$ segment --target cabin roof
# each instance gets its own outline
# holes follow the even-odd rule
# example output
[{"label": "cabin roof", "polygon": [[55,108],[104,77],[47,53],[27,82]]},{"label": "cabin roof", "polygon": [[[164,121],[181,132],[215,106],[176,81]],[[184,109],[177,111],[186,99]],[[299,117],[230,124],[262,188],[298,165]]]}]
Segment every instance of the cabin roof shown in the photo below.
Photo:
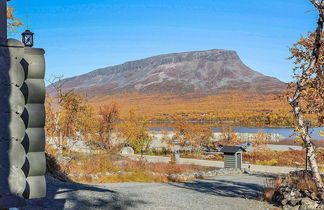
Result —
[{"label": "cabin roof", "polygon": [[239,151],[245,152],[246,150],[241,147],[237,146],[224,146],[220,151],[220,152],[227,153],[231,153],[233,154]]}]

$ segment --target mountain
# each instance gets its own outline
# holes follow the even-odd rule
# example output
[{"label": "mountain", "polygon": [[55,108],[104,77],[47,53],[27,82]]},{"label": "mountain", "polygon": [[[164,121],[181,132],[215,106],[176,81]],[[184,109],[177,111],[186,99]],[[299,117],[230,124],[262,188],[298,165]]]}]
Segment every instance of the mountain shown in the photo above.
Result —
[{"label": "mountain", "polygon": [[251,91],[264,94],[277,93],[282,92],[286,87],[285,83],[273,77],[266,76],[247,67],[241,60],[235,51],[223,50],[209,50],[205,51],[199,51],[169,54],[156,56],[134,61],[127,62],[123,64],[99,69],[93,71],[82,75],[63,80],[65,90],[73,89],[78,92],[86,93],[88,97],[101,96],[109,95],[119,93],[160,93],[183,94],[195,93],[212,94],[216,94],[221,90],[238,90]]}]

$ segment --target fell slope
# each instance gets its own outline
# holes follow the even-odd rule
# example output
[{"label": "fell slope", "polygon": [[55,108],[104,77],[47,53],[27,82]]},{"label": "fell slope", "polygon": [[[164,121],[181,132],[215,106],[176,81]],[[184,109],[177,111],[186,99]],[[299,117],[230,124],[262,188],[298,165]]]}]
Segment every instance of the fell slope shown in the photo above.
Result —
[{"label": "fell slope", "polygon": [[264,75],[253,70],[246,66],[240,59],[235,51],[223,50],[208,50],[206,51],[201,51],[178,53],[155,56],[140,60],[127,62],[123,64],[115,66],[98,69],[89,73],[63,80],[65,90],[73,89],[78,92],[85,93],[88,97],[103,96],[114,94],[127,93],[135,93],[146,94],[150,93],[175,94],[179,95],[196,93],[216,95],[220,90],[242,90],[256,92],[254,93],[269,94],[278,93],[285,89],[286,85],[278,79]]}]

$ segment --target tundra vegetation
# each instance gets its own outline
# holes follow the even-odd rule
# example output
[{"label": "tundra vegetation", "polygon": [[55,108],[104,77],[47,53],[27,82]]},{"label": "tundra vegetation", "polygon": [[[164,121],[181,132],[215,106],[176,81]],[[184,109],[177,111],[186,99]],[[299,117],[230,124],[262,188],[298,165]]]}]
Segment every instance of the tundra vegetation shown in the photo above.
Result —
[{"label": "tundra vegetation", "polygon": [[[186,149],[183,155],[189,157],[204,157],[203,148],[215,149],[215,145],[212,141],[213,133],[209,126],[213,125],[221,126],[221,139],[218,143],[225,145],[239,145],[243,141],[233,132],[232,125],[269,127],[284,126],[293,126],[297,125],[296,130],[300,133],[295,141],[306,147],[307,160],[304,151],[289,151],[279,152],[269,151],[269,136],[260,130],[254,138],[254,151],[244,155],[244,161],[256,164],[303,167],[305,161],[309,162],[313,176],[304,181],[319,193],[323,193],[323,183],[319,174],[324,162],[324,151],[315,147],[311,139],[304,119],[312,120],[314,126],[321,126],[324,122],[323,36],[324,6],[323,1],[310,0],[319,13],[318,23],[316,31],[300,39],[291,49],[291,58],[296,64],[294,71],[295,81],[289,85],[288,98],[289,106],[282,95],[262,95],[255,93],[245,93],[225,90],[217,95],[210,96],[190,94],[184,96],[152,94],[147,95],[133,94],[123,94],[104,97],[101,103],[95,103],[72,91],[62,91],[62,83],[51,82],[55,93],[46,97],[46,132],[48,138],[54,139],[56,146],[47,145],[48,160],[53,160],[52,156],[62,160],[55,166],[70,176],[71,180],[91,182],[146,181],[168,181],[167,174],[175,173],[192,172],[196,170],[207,170],[203,167],[162,163],[156,164],[132,160],[116,155],[122,146],[129,145],[138,153],[168,154],[173,153],[171,149],[178,145],[183,147],[190,146],[189,155]],[[163,141],[168,145],[164,152],[149,150],[152,140],[148,128],[148,121],[175,121],[174,128],[174,135],[170,138],[167,131],[163,131]],[[69,139],[76,139],[84,141],[96,151],[104,154],[86,155],[70,150]],[[14,33],[16,28],[24,24],[13,16],[14,8],[8,7],[7,14],[9,32]],[[85,174],[102,173],[109,173],[109,176],[102,176],[94,180],[91,176],[81,177],[81,173]],[[222,155],[205,156],[205,158],[216,160],[222,160]],[[193,124],[188,121],[208,121],[209,125]],[[289,104],[294,109],[291,114]]]},{"label": "tundra vegetation", "polygon": [[[68,160],[60,162],[61,168],[73,181],[97,182],[140,181],[168,181],[167,174],[172,172],[187,172],[197,170],[207,170],[203,167],[190,166],[171,164],[158,164],[132,160],[119,156],[118,153],[124,145],[134,148],[135,153],[142,154],[172,156],[176,146],[184,147],[180,152],[182,157],[216,160],[223,161],[222,154],[207,155],[203,149],[216,149],[213,132],[208,124],[197,124],[182,120],[173,123],[174,130],[172,135],[166,130],[162,131],[162,140],[167,146],[159,150],[149,148],[152,140],[149,124],[134,108],[129,110],[129,115],[125,119],[120,116],[119,105],[114,102],[95,108],[83,97],[73,92],[63,92],[59,86],[53,94],[46,97],[46,107],[47,117],[46,126],[47,138],[55,141],[56,146],[47,145],[47,152],[59,160]],[[243,161],[253,164],[279,166],[305,167],[305,151],[285,151],[281,152],[269,151],[270,136],[261,129],[253,138],[255,150],[251,152],[245,153]],[[229,123],[224,123],[221,128],[220,139],[217,143],[224,145],[238,145],[243,142],[235,132]],[[73,145],[68,144],[68,139],[77,139],[87,143],[94,153],[87,155],[69,150]],[[323,150],[318,149],[319,158],[318,160],[322,168],[324,161]],[[86,174],[111,173],[108,175],[101,175],[96,178]],[[153,168],[159,168],[166,171],[150,171]],[[98,164],[90,164],[91,160]]]}]

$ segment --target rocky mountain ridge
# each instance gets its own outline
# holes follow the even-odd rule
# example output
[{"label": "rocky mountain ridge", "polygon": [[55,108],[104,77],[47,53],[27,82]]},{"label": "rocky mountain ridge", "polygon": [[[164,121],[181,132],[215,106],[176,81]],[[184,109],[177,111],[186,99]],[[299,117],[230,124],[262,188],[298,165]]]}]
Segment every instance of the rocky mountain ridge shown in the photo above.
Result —
[{"label": "rocky mountain ridge", "polygon": [[99,69],[89,72],[89,73],[63,80],[64,84],[64,89],[68,90],[73,89],[78,92],[86,93],[87,97],[102,96],[120,93],[141,93],[145,94],[150,93],[187,94],[193,93],[216,94],[221,90],[237,90],[252,91],[263,94],[274,93],[278,93],[284,90],[286,86],[283,82],[273,77],[266,76],[247,67],[240,59],[235,51],[225,50],[208,50],[206,51],[199,51],[168,54],[155,56],[140,60],[127,62],[123,64]]}]

